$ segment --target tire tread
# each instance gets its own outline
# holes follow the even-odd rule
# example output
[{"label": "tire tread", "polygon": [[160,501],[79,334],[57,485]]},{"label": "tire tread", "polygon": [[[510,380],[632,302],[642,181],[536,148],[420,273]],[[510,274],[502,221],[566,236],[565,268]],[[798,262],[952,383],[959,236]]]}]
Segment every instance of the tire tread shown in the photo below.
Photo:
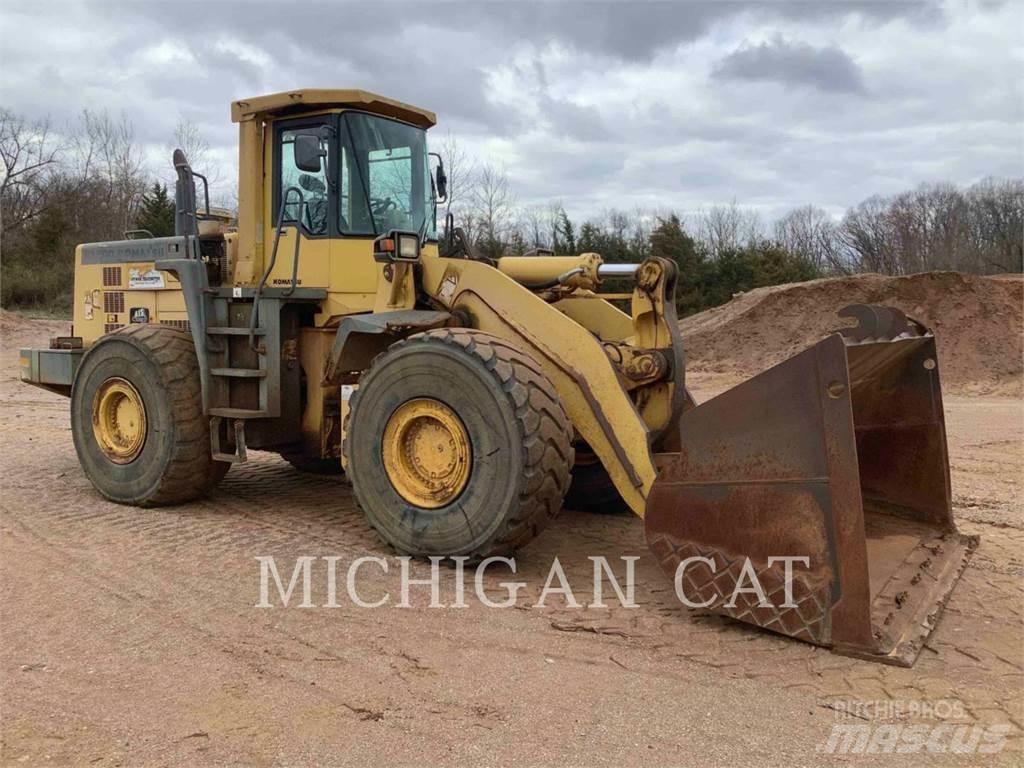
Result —
[{"label": "tire tread", "polygon": [[[510,402],[519,428],[525,481],[521,486],[518,499],[496,534],[468,555],[471,561],[510,555],[533,539],[557,515],[570,483],[570,470],[573,464],[572,427],[553,384],[534,359],[516,346],[493,335],[473,329],[443,328],[415,334],[394,344],[375,358],[363,379],[390,354],[412,345],[440,345],[459,348],[478,360],[495,380]],[[363,387],[357,387],[351,404],[353,414],[358,408]],[[383,533],[367,515],[370,523],[383,538]]]}]

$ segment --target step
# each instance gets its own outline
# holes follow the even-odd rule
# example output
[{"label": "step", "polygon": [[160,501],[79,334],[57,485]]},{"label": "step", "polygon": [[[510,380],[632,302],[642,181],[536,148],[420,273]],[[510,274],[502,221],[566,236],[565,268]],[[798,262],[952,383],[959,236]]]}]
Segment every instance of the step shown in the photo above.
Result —
[{"label": "step", "polygon": [[209,409],[209,415],[219,417],[235,419],[247,419],[264,418],[268,417],[268,413],[263,410],[248,409],[228,407],[215,407]]},{"label": "step", "polygon": [[212,376],[242,378],[265,378],[267,374],[267,370],[244,368],[211,368],[210,372]]},{"label": "step", "polygon": [[[231,335],[248,336],[250,332],[249,328],[233,327],[208,327],[205,332],[210,335]],[[266,329],[261,327],[253,329],[253,334],[258,336],[266,334]]]}]

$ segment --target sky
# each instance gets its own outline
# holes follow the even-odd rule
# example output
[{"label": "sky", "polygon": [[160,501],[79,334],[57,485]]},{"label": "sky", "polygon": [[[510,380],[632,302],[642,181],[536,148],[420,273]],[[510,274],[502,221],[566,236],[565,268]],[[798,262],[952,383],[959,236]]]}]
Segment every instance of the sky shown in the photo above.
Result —
[{"label": "sky", "polygon": [[436,111],[435,145],[449,130],[468,154],[505,170],[522,205],[560,200],[574,219],[593,216],[608,208],[692,211],[733,201],[769,219],[809,202],[836,214],[874,194],[891,195],[925,182],[948,181],[965,186],[987,176],[1024,178],[1024,0],[931,2],[768,0],[761,2],[412,2],[340,3],[296,2],[93,2],[4,0],[0,5],[0,106],[63,126],[86,108],[128,115],[152,165],[162,165],[178,119],[194,122],[212,147],[222,185],[235,186],[237,129],[229,120],[231,100],[304,87],[363,88]]}]

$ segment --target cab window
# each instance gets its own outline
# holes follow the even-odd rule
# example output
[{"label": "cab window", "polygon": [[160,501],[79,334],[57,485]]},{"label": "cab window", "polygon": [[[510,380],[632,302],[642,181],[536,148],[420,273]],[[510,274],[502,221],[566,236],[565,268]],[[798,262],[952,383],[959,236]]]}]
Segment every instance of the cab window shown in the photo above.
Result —
[{"label": "cab window", "polygon": [[[312,236],[326,236],[328,232],[328,215],[329,211],[327,174],[329,163],[322,163],[320,171],[315,173],[299,170],[295,164],[294,149],[295,137],[301,133],[316,134],[318,126],[310,125],[280,130],[277,151],[279,162],[278,182],[274,202],[275,220],[283,199],[287,200],[284,210],[284,222],[289,223],[299,223],[304,231]],[[322,140],[323,149],[328,149],[328,143]],[[305,205],[300,204],[300,193]]]}]

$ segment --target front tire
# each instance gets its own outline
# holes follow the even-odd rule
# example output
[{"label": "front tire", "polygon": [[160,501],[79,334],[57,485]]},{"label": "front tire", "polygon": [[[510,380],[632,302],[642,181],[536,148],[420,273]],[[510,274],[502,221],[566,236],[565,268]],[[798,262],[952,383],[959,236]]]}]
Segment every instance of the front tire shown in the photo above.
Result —
[{"label": "front tire", "polygon": [[113,502],[145,507],[182,503],[202,496],[224,477],[231,464],[212,460],[208,417],[203,416],[198,363],[191,336],[178,330],[153,324],[136,324],[102,338],[85,354],[75,378],[71,398],[71,421],[74,444],[84,472],[99,492]]},{"label": "front tire", "polygon": [[379,356],[361,381],[354,396],[345,447],[354,493],[373,529],[399,552],[420,556],[466,556],[473,560],[512,553],[535,537],[558,512],[567,489],[573,458],[571,426],[553,386],[536,362],[517,347],[492,335],[468,329],[442,329],[418,334],[396,344]]}]

